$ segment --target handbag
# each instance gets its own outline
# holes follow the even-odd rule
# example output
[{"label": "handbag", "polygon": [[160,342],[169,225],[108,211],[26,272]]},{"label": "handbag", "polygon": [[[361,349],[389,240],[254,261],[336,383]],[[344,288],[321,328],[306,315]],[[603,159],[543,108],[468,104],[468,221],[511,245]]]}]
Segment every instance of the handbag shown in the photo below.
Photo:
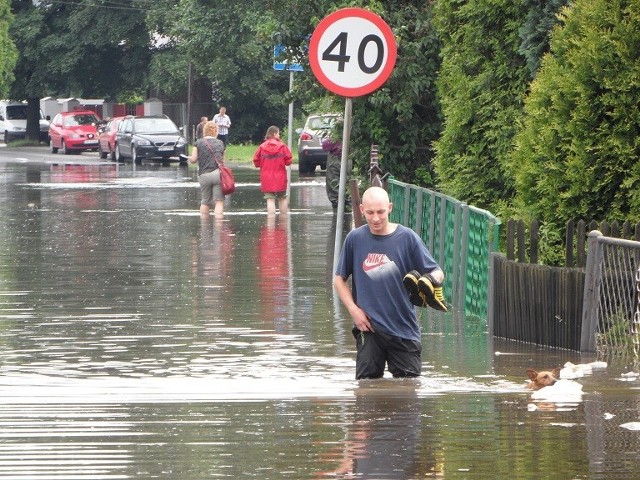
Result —
[{"label": "handbag", "polygon": [[223,163],[219,162],[216,158],[212,148],[208,141],[204,140],[212,154],[212,158],[216,163],[220,172],[220,182],[221,188],[223,195],[227,195],[231,194],[235,192],[235,179],[232,170]]},{"label": "handbag", "polygon": [[231,169],[225,165],[218,163],[218,167],[220,171],[220,179],[221,187],[223,195],[227,195],[231,194],[235,192],[235,181],[233,173]]}]

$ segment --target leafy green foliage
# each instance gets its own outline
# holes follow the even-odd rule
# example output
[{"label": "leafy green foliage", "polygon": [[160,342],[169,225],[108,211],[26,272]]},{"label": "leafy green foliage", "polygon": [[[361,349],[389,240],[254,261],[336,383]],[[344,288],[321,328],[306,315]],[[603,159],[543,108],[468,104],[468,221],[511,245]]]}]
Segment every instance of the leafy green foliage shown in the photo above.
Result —
[{"label": "leafy green foliage", "polygon": [[638,159],[640,155],[640,112],[638,108],[640,95],[640,67],[638,45],[640,41],[640,13],[635,2],[624,0],[577,0],[571,9],[563,9],[562,24],[552,35],[550,55],[546,56],[526,101],[523,125],[516,138],[516,148],[511,158],[512,173],[517,185],[516,208],[528,216],[537,218],[560,230],[568,219],[627,220],[634,222],[640,221],[640,169]]},{"label": "leafy green foliage", "polygon": [[17,50],[13,42],[9,36],[9,25],[14,20],[9,8],[8,0],[0,0],[0,51],[2,54],[0,57],[0,98],[5,98],[10,86],[14,79],[13,72],[14,67],[17,60]]},{"label": "leafy green foliage", "polygon": [[526,11],[525,23],[519,28],[519,34],[522,40],[519,51],[526,58],[526,62],[529,69],[530,77],[532,80],[538,71],[542,57],[549,49],[549,40],[552,28],[558,23],[557,12],[568,3],[568,0],[524,0],[523,5]]},{"label": "leafy green foliage", "polygon": [[10,32],[21,54],[16,69],[17,81],[12,85],[11,98],[39,98],[44,96],[115,97],[121,90],[141,89],[147,69],[140,66],[148,65],[151,53],[149,35],[144,25],[145,12],[129,2],[123,3],[121,8],[109,8],[99,5],[83,3],[64,3],[45,1],[36,3],[24,0],[13,0],[12,6],[17,18]]},{"label": "leafy green foliage", "polygon": [[[435,175],[431,165],[433,154],[431,144],[439,135],[441,120],[435,89],[435,79],[439,65],[438,51],[440,47],[431,23],[431,3],[423,0],[374,2],[313,0],[305,1],[294,0],[287,2],[273,2],[275,25],[283,43],[293,51],[303,48],[320,20],[336,9],[348,7],[363,7],[377,13],[389,24],[395,35],[398,48],[398,58],[393,73],[387,82],[374,93],[353,100],[353,121],[349,147],[355,168],[363,174],[368,170],[371,144],[379,145],[380,167],[402,180],[433,187]],[[334,96],[321,87],[313,75],[305,57],[303,61],[306,70],[295,77],[296,84],[292,97],[302,108],[303,114],[327,112],[343,112],[345,99]]]},{"label": "leafy green foliage", "polygon": [[[273,43],[265,25],[273,24],[269,10],[264,11],[264,4],[255,0],[228,2],[223,7],[196,0],[183,0],[172,6],[172,1],[159,1],[154,3],[148,17],[149,27],[162,32],[171,40],[166,49],[154,59],[149,77],[154,88],[167,93],[184,92],[187,85],[189,63],[193,64],[194,76],[213,86],[214,104],[226,106],[233,125],[229,133],[231,142],[256,141],[262,139],[268,126],[274,124],[282,127],[287,124],[288,110],[288,100],[286,94],[289,84],[288,74],[273,71]],[[174,14],[169,20],[164,13],[170,7]]]},{"label": "leafy green foliage", "polygon": [[438,54],[440,46],[431,22],[431,6],[429,2],[420,1],[406,2],[385,2],[385,13],[383,17],[391,27],[396,37],[398,49],[398,58],[391,77],[380,89],[368,96],[354,101],[353,113],[352,146],[354,163],[363,174],[368,169],[370,144],[379,145],[380,167],[400,180],[428,187],[435,187],[435,174],[432,167],[433,152],[432,143],[439,137],[442,120],[436,94],[435,81],[439,66]]},{"label": "leafy green foliage", "polygon": [[528,72],[523,58],[518,52],[520,41],[518,31],[525,13],[520,2],[502,1],[472,0],[468,2],[436,2],[434,21],[443,44],[441,52],[443,62],[437,82],[438,91],[445,119],[443,132],[436,144],[436,168],[442,190],[451,196],[488,210],[513,196],[514,188],[512,179],[507,173],[507,164],[516,124],[522,113],[522,98],[528,87]]}]

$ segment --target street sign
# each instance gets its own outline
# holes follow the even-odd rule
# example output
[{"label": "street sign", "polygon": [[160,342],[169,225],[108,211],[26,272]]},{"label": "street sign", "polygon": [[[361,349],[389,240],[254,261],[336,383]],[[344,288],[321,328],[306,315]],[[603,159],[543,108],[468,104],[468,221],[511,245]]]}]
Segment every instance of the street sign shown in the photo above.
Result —
[{"label": "street sign", "polygon": [[377,15],[365,9],[357,8],[345,8],[328,15],[318,25],[312,35],[309,48],[309,60],[313,73],[321,84],[333,93],[346,97],[358,97],[372,92],[381,86],[389,77],[395,65],[397,54],[397,48],[394,35],[387,23]]},{"label": "street sign", "polygon": [[285,46],[281,44],[276,44],[274,47],[274,62],[273,66],[274,70],[279,71],[302,71],[304,70],[302,65],[298,63],[289,63],[287,59],[281,60],[285,54]]}]

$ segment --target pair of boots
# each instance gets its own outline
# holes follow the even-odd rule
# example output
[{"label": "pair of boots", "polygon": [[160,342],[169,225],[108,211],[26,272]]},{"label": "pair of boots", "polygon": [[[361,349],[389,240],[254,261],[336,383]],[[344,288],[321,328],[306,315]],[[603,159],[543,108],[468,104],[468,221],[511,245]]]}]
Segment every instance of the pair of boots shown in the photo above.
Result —
[{"label": "pair of boots", "polygon": [[409,294],[410,300],[414,305],[421,307],[429,306],[440,311],[447,312],[447,308],[444,302],[444,298],[442,285],[436,281],[428,272],[423,275],[414,270],[407,273],[403,279],[403,285]]}]

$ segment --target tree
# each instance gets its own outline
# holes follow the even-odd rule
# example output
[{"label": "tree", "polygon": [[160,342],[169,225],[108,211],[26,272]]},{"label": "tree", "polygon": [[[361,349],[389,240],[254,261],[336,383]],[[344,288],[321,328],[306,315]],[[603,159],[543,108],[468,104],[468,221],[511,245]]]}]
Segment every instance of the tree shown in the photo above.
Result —
[{"label": "tree", "polygon": [[17,58],[17,50],[13,42],[9,36],[9,28],[13,20],[13,16],[10,11],[8,0],[0,0],[0,51],[2,54],[0,57],[0,98],[5,98],[8,92],[10,86],[13,81],[13,71]]},{"label": "tree", "polygon": [[[390,26],[397,40],[398,54],[396,65],[389,80],[378,90],[364,97],[353,99],[353,123],[350,141],[350,151],[356,168],[364,175],[369,167],[369,153],[371,144],[378,144],[382,168],[399,179],[428,186],[435,185],[431,162],[433,156],[432,143],[438,137],[441,126],[441,118],[435,88],[435,80],[439,66],[439,43],[431,23],[432,2],[422,0],[374,2],[331,2],[318,0],[309,2],[294,1],[279,2],[273,16],[277,21],[275,28],[282,33],[285,45],[292,51],[303,49],[319,21],[338,8],[361,6],[379,14]],[[334,112],[341,112],[344,108],[344,100],[327,92],[314,77],[305,58],[305,73],[295,77],[297,84],[293,97],[302,104]]]},{"label": "tree", "polygon": [[441,53],[443,59],[437,86],[445,120],[442,134],[436,143],[436,170],[439,176],[441,188],[445,193],[479,207],[498,212],[503,204],[511,201],[514,193],[513,178],[508,174],[507,165],[517,122],[521,115],[523,97],[528,87],[528,72],[524,59],[518,52],[520,41],[518,31],[525,14],[521,2],[477,0],[465,2],[436,2],[434,21],[443,45]]},{"label": "tree", "polygon": [[640,41],[640,18],[637,2],[625,0],[577,0],[571,8],[562,9],[562,25],[553,32],[551,43],[551,53],[546,56],[525,103],[525,118],[516,139],[516,147],[511,159],[517,192],[515,205],[523,214],[543,221],[560,230],[569,218],[640,221],[640,109],[640,65],[637,46]]},{"label": "tree", "polygon": [[525,18],[524,24],[520,27],[519,32],[522,41],[520,46],[519,51],[526,59],[531,79],[535,78],[535,76],[539,68],[542,57],[549,50],[549,39],[553,28],[558,22],[557,14],[561,7],[565,6],[569,0],[524,0],[523,4],[527,12]]},{"label": "tree", "polygon": [[[181,64],[187,66],[192,63],[196,75],[216,85],[216,101],[227,108],[234,124],[229,135],[233,141],[261,140],[269,125],[285,125],[288,112],[288,76],[281,75],[273,70],[273,41],[271,36],[274,32],[271,11],[264,8],[264,3],[256,0],[236,0],[225,3],[224,8],[207,1],[191,0],[181,0],[173,10],[174,14],[171,19],[166,19],[167,2],[156,2],[148,14],[149,27],[166,35],[171,40],[162,55],[176,60],[182,56]],[[166,89],[169,85],[163,85],[159,73],[159,64],[154,62],[150,77],[155,88]],[[188,70],[184,69],[182,79],[171,70],[174,87],[178,82],[186,84]]]},{"label": "tree", "polygon": [[398,47],[398,58],[390,79],[377,91],[354,102],[354,121],[352,133],[352,155],[361,172],[366,172],[369,166],[369,152],[371,143],[379,146],[381,167],[399,180],[435,188],[436,180],[432,165],[434,154],[432,144],[440,135],[442,121],[435,83],[440,64],[439,57],[440,45],[432,24],[432,4],[422,1],[385,2],[383,17],[394,31]]},{"label": "tree", "polygon": [[36,3],[29,0],[12,0],[12,8],[16,18],[11,30],[11,35],[19,49],[20,55],[15,71],[15,79],[9,95],[14,99],[26,99],[29,103],[29,114],[26,138],[37,139],[39,131],[38,123],[39,99],[45,96],[116,97],[120,92],[135,89],[144,91],[146,70],[151,54],[149,35],[144,23],[145,13],[132,2],[120,3],[116,9],[110,1],[102,5],[79,3],[63,3],[47,0]]}]

